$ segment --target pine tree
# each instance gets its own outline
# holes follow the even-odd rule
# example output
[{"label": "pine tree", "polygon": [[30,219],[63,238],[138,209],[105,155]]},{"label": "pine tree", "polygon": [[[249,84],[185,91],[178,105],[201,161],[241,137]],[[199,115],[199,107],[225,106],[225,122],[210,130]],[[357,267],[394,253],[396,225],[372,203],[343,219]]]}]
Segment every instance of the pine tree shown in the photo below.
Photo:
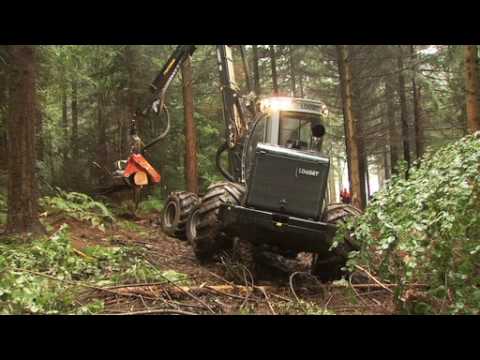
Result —
[{"label": "pine tree", "polygon": [[36,148],[35,144],[36,120],[37,111],[36,78],[37,65],[36,60],[36,47],[29,45],[10,45],[9,49],[10,61],[10,96],[8,122],[8,143],[9,147],[8,170],[8,209],[6,234],[23,233],[41,233],[45,231],[38,218],[38,189],[36,173]]}]

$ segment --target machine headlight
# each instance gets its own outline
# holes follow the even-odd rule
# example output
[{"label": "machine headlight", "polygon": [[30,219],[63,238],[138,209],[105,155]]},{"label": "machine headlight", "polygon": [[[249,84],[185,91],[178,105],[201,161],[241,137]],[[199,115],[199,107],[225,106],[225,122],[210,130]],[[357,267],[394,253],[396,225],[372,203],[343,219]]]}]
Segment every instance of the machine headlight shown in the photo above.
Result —
[{"label": "machine headlight", "polygon": [[264,111],[265,110],[270,109],[274,111],[279,110],[291,108],[293,104],[292,99],[286,98],[267,98],[269,99],[264,99],[261,104]]},{"label": "machine headlight", "polygon": [[323,104],[321,110],[323,118],[324,117],[328,117],[329,113],[329,111],[326,105]]}]

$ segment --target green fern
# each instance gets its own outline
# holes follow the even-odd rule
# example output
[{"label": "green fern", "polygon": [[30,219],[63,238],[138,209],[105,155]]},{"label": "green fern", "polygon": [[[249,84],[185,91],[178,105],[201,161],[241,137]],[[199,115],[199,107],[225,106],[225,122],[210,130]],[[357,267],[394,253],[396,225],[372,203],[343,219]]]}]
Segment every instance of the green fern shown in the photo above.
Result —
[{"label": "green fern", "polygon": [[48,213],[63,213],[72,218],[82,221],[90,222],[92,226],[104,230],[106,223],[114,223],[114,217],[112,213],[103,203],[96,201],[89,196],[85,194],[74,192],[66,192],[60,189],[57,189],[58,195],[53,197],[45,197],[41,199],[40,203]]}]

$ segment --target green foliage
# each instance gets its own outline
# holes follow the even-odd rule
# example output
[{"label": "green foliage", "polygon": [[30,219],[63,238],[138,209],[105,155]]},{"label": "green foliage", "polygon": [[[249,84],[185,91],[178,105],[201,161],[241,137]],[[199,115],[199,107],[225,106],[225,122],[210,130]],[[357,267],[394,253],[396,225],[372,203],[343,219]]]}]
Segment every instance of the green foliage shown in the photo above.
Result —
[{"label": "green foliage", "polygon": [[72,247],[68,231],[68,225],[63,225],[61,229],[49,238],[38,239],[29,244],[0,245],[0,314],[88,314],[102,312],[103,304],[99,299],[86,304],[81,304],[76,300],[81,292],[89,285],[98,287],[120,283],[157,282],[175,282],[181,284],[188,284],[188,279],[186,275],[173,271],[163,271],[150,264],[145,258],[145,254],[143,249],[132,247],[91,247],[84,250],[85,256],[79,256]]},{"label": "green foliage", "polygon": [[238,311],[238,315],[246,316],[247,315],[255,315],[255,310],[256,312],[255,306],[251,304],[246,304],[245,306],[241,307]]},{"label": "green foliage", "polygon": [[147,214],[154,213],[158,213],[162,211],[164,204],[164,200],[161,198],[151,196],[146,200],[142,201],[140,205],[139,204],[139,209],[142,213]]},{"label": "green foliage", "polygon": [[102,203],[94,200],[89,195],[74,192],[68,193],[57,188],[58,196],[46,197],[41,199],[40,203],[48,213],[61,213],[77,220],[90,222],[92,226],[104,230],[106,223],[113,223],[114,218],[110,210]]},{"label": "green foliage", "polygon": [[[459,313],[478,314],[480,309],[480,267],[480,133],[466,137],[455,143],[445,146],[435,153],[429,152],[423,160],[420,168],[412,168],[408,180],[401,176],[394,176],[386,188],[377,193],[374,200],[365,213],[356,224],[347,224],[337,235],[337,239],[341,239],[347,228],[354,229],[356,237],[362,244],[362,250],[350,263],[360,262],[391,282],[400,284],[415,283],[428,284],[424,292],[419,290],[405,309],[410,312],[435,313]],[[396,293],[398,299],[407,296],[401,286]]]},{"label": "green foliage", "polygon": [[[0,313],[7,314],[48,314],[71,313],[91,313],[101,311],[103,305],[98,301],[91,304],[76,306],[74,300],[80,288],[71,285],[71,281],[87,279],[97,268],[75,254],[70,242],[66,225],[48,239],[44,238],[35,240],[30,244],[24,244],[15,246],[9,245],[0,245]],[[50,279],[55,278],[59,280]]]},{"label": "green foliage", "polygon": [[142,231],[143,229],[143,228],[134,222],[125,220],[121,221],[117,221],[116,225],[121,229],[123,229],[129,231],[137,232],[138,233]]},{"label": "green foliage", "polygon": [[153,194],[147,196],[147,199],[142,201],[139,206],[139,211],[144,214],[147,214],[158,213],[162,211],[164,204],[164,198],[160,190],[160,188],[156,188]]},{"label": "green foliage", "polygon": [[188,284],[188,276],[185,274],[177,272],[172,270],[167,270],[169,271],[166,271],[161,274],[162,278],[170,282],[178,284]]},{"label": "green foliage", "polygon": [[294,302],[279,304],[277,305],[279,312],[283,315],[335,315],[335,313],[315,303],[307,301],[301,300],[298,302]]}]

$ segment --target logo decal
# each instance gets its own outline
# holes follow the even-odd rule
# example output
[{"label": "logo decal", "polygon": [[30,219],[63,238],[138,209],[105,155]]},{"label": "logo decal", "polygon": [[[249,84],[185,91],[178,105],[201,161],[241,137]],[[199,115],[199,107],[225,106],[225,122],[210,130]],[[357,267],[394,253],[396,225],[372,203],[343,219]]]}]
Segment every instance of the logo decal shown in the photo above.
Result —
[{"label": "logo decal", "polygon": [[318,177],[320,172],[316,170],[300,168],[297,168],[296,171],[296,177],[298,177],[300,175],[315,177]]}]

